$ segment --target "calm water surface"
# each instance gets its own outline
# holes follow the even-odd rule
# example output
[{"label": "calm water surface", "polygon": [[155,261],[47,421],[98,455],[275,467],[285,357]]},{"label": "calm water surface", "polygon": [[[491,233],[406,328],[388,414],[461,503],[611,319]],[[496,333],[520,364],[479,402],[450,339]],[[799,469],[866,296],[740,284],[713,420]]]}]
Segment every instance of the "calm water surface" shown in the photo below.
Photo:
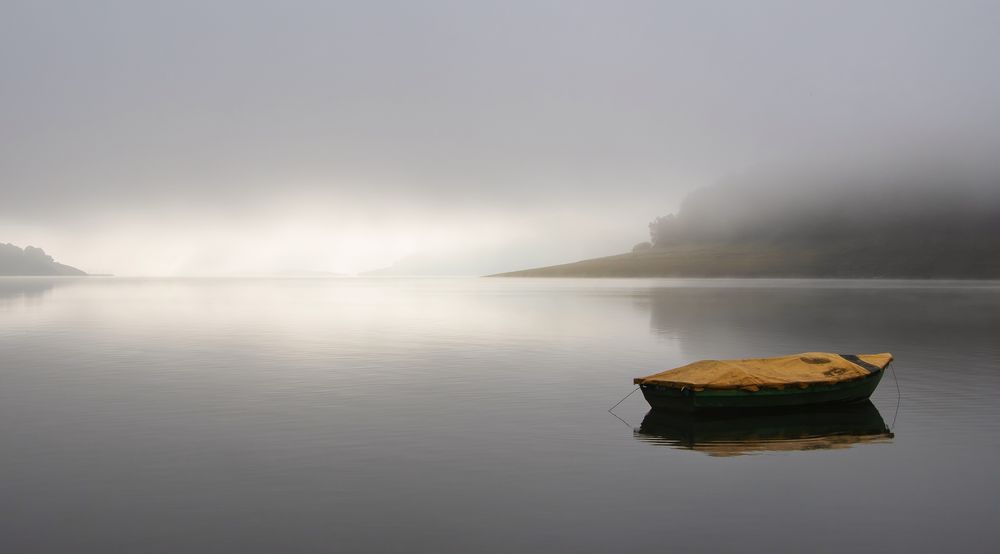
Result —
[{"label": "calm water surface", "polygon": [[[0,278],[0,549],[4,552],[414,552],[885,551],[995,551],[1000,491],[1000,283],[656,280],[325,279],[172,280]],[[610,414],[605,410],[632,390],[631,378],[699,359],[774,355],[810,350],[895,353],[900,397],[890,373],[876,392],[872,404],[839,417],[824,416],[732,421],[659,417],[635,394]]]}]

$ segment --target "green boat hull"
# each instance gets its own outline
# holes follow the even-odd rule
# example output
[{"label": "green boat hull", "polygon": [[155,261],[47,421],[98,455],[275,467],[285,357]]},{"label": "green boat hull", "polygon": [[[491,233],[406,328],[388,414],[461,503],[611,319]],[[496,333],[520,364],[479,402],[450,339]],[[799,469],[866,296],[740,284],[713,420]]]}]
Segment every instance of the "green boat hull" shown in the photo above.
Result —
[{"label": "green boat hull", "polygon": [[640,385],[643,395],[653,409],[687,412],[707,410],[734,409],[738,410],[757,409],[767,409],[845,403],[860,402],[868,399],[877,387],[885,370],[875,372],[864,378],[828,385],[812,385],[807,388],[789,387],[782,389],[763,389],[756,391],[749,391],[738,389],[708,389],[696,391],[689,388],[681,389],[661,385],[647,384]]}]

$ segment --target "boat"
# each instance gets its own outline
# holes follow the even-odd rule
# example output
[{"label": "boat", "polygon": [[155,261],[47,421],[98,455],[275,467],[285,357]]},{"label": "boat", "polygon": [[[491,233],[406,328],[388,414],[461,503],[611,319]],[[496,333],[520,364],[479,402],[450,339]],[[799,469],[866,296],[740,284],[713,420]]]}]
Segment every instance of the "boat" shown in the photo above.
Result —
[{"label": "boat", "polygon": [[838,403],[847,403],[867,400],[875,390],[893,357],[890,353],[870,354],[837,354],[822,352],[808,352],[786,356],[733,360],[704,360],[651,375],[633,379],[652,408],[689,412],[701,410],[785,408]]},{"label": "boat", "polygon": [[862,445],[891,442],[893,435],[875,406],[868,400],[860,402],[785,409],[759,410],[751,412],[714,411],[690,413],[677,413],[651,409],[633,434],[637,439],[648,443],[701,452],[714,457],[724,457],[771,452],[806,451],[849,448]]}]

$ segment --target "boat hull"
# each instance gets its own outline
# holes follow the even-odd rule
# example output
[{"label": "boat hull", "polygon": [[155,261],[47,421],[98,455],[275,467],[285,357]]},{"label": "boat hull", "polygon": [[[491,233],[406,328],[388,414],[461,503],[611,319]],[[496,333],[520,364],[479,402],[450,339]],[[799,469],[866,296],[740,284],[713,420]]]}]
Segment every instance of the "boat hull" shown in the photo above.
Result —
[{"label": "boat hull", "polygon": [[738,389],[708,389],[697,391],[689,388],[681,389],[662,385],[648,384],[639,385],[647,401],[653,409],[687,412],[706,410],[739,409],[767,409],[856,402],[867,400],[878,386],[884,372],[883,369],[863,378],[829,385],[812,385],[807,388],[789,387],[782,389],[763,389],[756,391],[750,391]]}]

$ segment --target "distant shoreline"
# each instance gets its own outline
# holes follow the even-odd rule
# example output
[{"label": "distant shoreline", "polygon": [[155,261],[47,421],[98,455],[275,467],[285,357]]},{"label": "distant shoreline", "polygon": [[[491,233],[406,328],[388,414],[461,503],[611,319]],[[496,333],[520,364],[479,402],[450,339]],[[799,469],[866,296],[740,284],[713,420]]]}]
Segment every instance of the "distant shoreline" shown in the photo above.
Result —
[{"label": "distant shoreline", "polygon": [[832,245],[821,248],[792,247],[763,244],[699,244],[664,248],[653,248],[642,251],[589,259],[564,264],[493,274],[485,277],[645,278],[742,278],[837,279],[934,279],[983,280],[1000,279],[1000,260],[986,252],[955,251],[949,259],[927,256],[917,247],[890,252],[869,248],[854,248],[850,245]]}]

